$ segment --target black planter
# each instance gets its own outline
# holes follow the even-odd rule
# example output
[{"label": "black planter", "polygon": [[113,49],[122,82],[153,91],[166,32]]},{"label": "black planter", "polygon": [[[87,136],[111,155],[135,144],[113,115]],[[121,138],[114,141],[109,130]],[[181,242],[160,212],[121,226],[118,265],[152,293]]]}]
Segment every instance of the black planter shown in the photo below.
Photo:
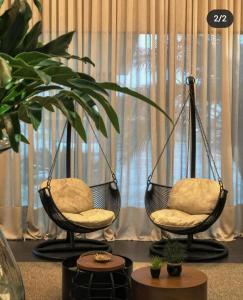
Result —
[{"label": "black planter", "polygon": [[175,276],[173,277],[180,276],[181,274],[182,268],[182,264],[180,263],[181,264],[171,263],[167,263],[167,271],[170,277],[171,276]]},{"label": "black planter", "polygon": [[154,269],[150,268],[150,270],[152,278],[159,278],[160,274],[160,270],[162,269]]}]

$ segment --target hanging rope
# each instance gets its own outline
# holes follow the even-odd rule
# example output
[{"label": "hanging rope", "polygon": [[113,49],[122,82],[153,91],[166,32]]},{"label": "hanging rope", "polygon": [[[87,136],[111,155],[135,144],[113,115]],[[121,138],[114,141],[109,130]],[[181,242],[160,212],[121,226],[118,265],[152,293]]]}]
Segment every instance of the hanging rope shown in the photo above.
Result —
[{"label": "hanging rope", "polygon": [[[220,185],[221,191],[223,188],[223,183],[218,171],[217,168],[215,161],[211,152],[209,143],[207,139],[206,135],[197,107],[195,107],[195,110],[196,118],[198,122],[204,146],[205,146],[206,152],[209,162],[209,166],[215,180],[216,180],[216,176]],[[150,183],[154,173],[165,150],[176,127],[184,109],[190,97],[190,93],[189,93],[178,116],[174,125],[166,141],[165,145],[164,145],[160,154],[153,168],[151,174],[148,176],[147,187]],[[191,120],[189,115],[189,129],[188,131],[190,135],[190,122]],[[188,142],[188,146],[187,147],[189,151],[190,146],[190,142]],[[188,174],[188,160],[187,163],[187,169],[186,173]]]},{"label": "hanging rope", "polygon": [[[62,131],[62,132],[57,148],[53,161],[51,167],[49,171],[47,183],[47,187],[50,189],[52,177],[53,171],[55,167],[57,159],[57,158],[60,148],[61,143],[67,126],[68,122],[67,120],[66,122]],[[115,173],[114,173],[102,147],[97,135],[90,121],[86,112],[84,113],[86,117],[90,127],[96,139],[100,149],[103,155],[108,166],[114,183],[117,184],[117,181]]]},{"label": "hanging rope", "polygon": [[108,166],[112,176],[114,182],[117,183],[117,180],[115,174],[112,169],[112,168],[102,147],[98,137],[93,127],[93,125],[92,125],[86,112],[84,112],[85,115],[91,129],[96,139],[100,149],[103,155]]},{"label": "hanging rope", "polygon": [[153,168],[151,175],[149,175],[148,180],[148,184],[150,183],[155,170],[156,169],[163,154],[166,148],[168,143],[169,143],[171,137],[177,125],[181,115],[189,99],[190,96],[189,93],[184,103],[180,112],[172,129],[167,139],[166,138],[166,142],[162,149],[162,150]]},{"label": "hanging rope", "polygon": [[214,179],[216,179],[215,172],[217,176],[217,178],[221,187],[223,187],[222,179],[221,178],[218,172],[216,164],[210,149],[210,146],[205,133],[201,119],[199,115],[198,109],[196,107],[196,116],[200,129],[201,134],[203,139],[204,144],[208,158],[210,166],[210,168],[213,174]]},{"label": "hanging rope", "polygon": [[59,152],[60,147],[64,134],[66,128],[68,123],[68,121],[66,121],[65,125],[64,125],[60,139],[58,145],[51,167],[49,171],[47,183],[47,187],[50,188],[50,185],[52,178],[53,171],[56,164],[57,156]]}]

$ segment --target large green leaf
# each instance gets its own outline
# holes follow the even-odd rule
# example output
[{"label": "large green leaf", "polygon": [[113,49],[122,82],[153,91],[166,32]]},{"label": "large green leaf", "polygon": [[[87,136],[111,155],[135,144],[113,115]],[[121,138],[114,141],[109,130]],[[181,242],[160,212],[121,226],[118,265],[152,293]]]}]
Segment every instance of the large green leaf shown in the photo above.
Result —
[{"label": "large green leaf", "polygon": [[74,87],[72,88],[83,89],[89,89],[103,93],[105,95],[109,95],[105,89],[100,86],[100,85],[95,82],[85,80],[78,78],[74,78],[67,81]]},{"label": "large green leaf", "polygon": [[74,33],[73,31],[68,33],[67,33],[53,40],[42,47],[35,49],[39,52],[41,52],[58,56],[63,56],[67,55],[66,49],[67,50],[72,39]]},{"label": "large green leaf", "polygon": [[89,64],[93,65],[95,68],[95,65],[93,61],[88,57],[80,57],[75,55],[71,55],[67,53],[64,55],[65,58],[70,59],[74,59],[79,60],[86,64],[88,63]]},{"label": "large green leaf", "polygon": [[68,80],[72,78],[78,77],[78,76],[71,68],[63,66],[53,66],[43,69],[44,73],[52,77],[52,82],[63,85],[68,86],[70,86],[70,84],[68,84]]},{"label": "large green leaf", "polygon": [[[91,109],[92,113],[92,118],[95,123],[97,130],[101,131],[102,134],[106,137],[108,137],[106,127],[102,117],[100,114],[96,105],[92,105],[90,109]],[[92,98],[88,95],[83,95],[82,98],[86,101],[87,105],[92,101]],[[87,109],[86,110],[87,112]],[[119,130],[119,127],[118,128]]]},{"label": "large green leaf", "polygon": [[53,111],[49,108],[53,106],[57,107],[64,115],[65,115],[72,126],[78,133],[82,139],[86,142],[87,138],[85,130],[79,115],[76,112],[72,97],[66,97],[71,95],[67,94],[60,94],[60,93],[54,96],[40,97],[42,96],[36,96],[31,99],[31,102],[37,103],[47,109]]},{"label": "large green leaf", "polygon": [[18,112],[14,112],[12,113],[6,114],[3,119],[4,125],[5,128],[12,148],[15,152],[18,152],[19,144],[19,142],[17,136],[21,133],[20,130],[20,125],[18,116]]},{"label": "large green leaf", "polygon": [[27,115],[29,118],[32,124],[34,129],[37,130],[41,122],[42,118],[42,106],[38,103],[33,103],[27,107]]},{"label": "large green leaf", "polygon": [[10,110],[12,106],[11,106],[7,104],[1,104],[0,107],[0,117]]},{"label": "large green leaf", "polygon": [[106,138],[107,136],[107,131],[103,120],[101,116],[94,106],[90,106],[88,103],[89,97],[88,95],[79,96],[78,91],[72,90],[74,91],[63,91],[59,93],[59,98],[66,97],[71,98],[79,104],[84,110],[90,116],[94,122],[98,131],[99,129]]},{"label": "large green leaf", "polygon": [[5,103],[13,104],[18,96],[21,94],[21,91],[17,91],[15,86],[9,90],[8,91],[5,96],[5,98],[4,96],[1,102],[2,104]]},{"label": "large green leaf", "polygon": [[[51,81],[51,77],[47,74],[44,72],[40,70],[38,70],[31,66],[25,66],[24,68],[20,69],[21,68],[14,70],[16,71],[12,72],[12,77],[16,79],[28,79],[38,81],[44,82],[42,83],[47,84]],[[21,61],[20,59],[19,61]]]},{"label": "large green leaf", "polygon": [[62,65],[62,62],[60,61],[55,60],[51,59],[49,59],[39,62],[38,66],[43,67],[45,69],[47,67],[53,66],[54,67],[58,67]]},{"label": "large green leaf", "polygon": [[83,79],[89,81],[95,82],[95,79],[89,75],[81,72],[77,72],[77,74],[78,74],[80,79]]},{"label": "large green leaf", "polygon": [[147,97],[130,89],[126,87],[122,87],[115,83],[107,82],[102,82],[104,83],[99,83],[99,86],[105,89],[126,94],[141,100],[145,102],[154,107],[164,114],[170,121],[172,123],[173,123],[172,119],[169,116],[164,110],[160,108],[157,104]]},{"label": "large green leaf", "polygon": [[[35,72],[35,70],[34,66],[29,64],[20,58],[20,56],[16,56],[16,58],[13,57],[7,54],[0,52],[0,57],[6,60],[10,63],[11,67],[19,69],[18,71],[21,72],[23,70],[32,70],[32,72]],[[24,58],[24,55],[23,56]],[[33,57],[32,58],[33,60]]]},{"label": "large green leaf", "polygon": [[53,91],[62,90],[62,87],[55,85],[49,85],[47,86],[39,86],[35,88],[32,89],[32,91],[33,95],[34,95],[45,92],[49,91]]},{"label": "large green leaf", "polygon": [[79,116],[75,111],[73,102],[72,100],[68,98],[64,98],[60,99],[56,97],[55,96],[56,100],[54,103],[55,106],[60,109],[67,118],[70,123],[75,129],[83,140],[86,142],[87,142],[87,138],[85,130],[81,120]]},{"label": "large green leaf", "polygon": [[38,103],[42,106],[49,111],[53,112],[55,111],[52,104],[53,99],[54,98],[50,96],[48,97],[37,96],[33,97],[30,101],[33,102]]},{"label": "large green leaf", "polygon": [[20,142],[20,141],[26,144],[30,144],[27,138],[22,134],[16,134],[16,136],[15,137],[18,142]]},{"label": "large green leaf", "polygon": [[91,98],[85,98],[90,100],[93,99],[94,99],[99,102],[104,109],[106,113],[109,118],[109,119],[116,130],[118,132],[120,132],[119,123],[117,115],[110,103],[107,100],[107,99],[100,94],[95,92],[96,91],[91,90],[87,90],[87,94],[86,95],[93,97]]},{"label": "large green leaf", "polygon": [[9,84],[12,79],[11,71],[11,67],[7,61],[4,58],[0,57],[0,86],[1,88],[4,87]]},{"label": "large green leaf", "polygon": [[4,52],[9,54],[13,54],[26,33],[28,29],[28,23],[32,16],[32,12],[29,5],[27,1],[23,1],[15,0],[13,4],[10,9],[6,12],[5,19],[2,18],[2,22],[5,22],[5,24],[1,24],[5,29],[4,33],[1,38],[0,48],[0,52]]},{"label": "large green leaf", "polygon": [[38,39],[42,31],[42,22],[37,22],[32,28],[25,36],[23,40],[14,53],[16,54],[21,52],[32,51],[38,47]]},{"label": "large green leaf", "polygon": [[46,54],[35,51],[31,51],[33,52],[23,52],[19,54],[14,58],[19,59],[25,62],[29,65],[37,66],[42,61],[50,59],[50,56]]},{"label": "large green leaf", "polygon": [[18,111],[19,119],[24,122],[28,124],[31,124],[31,120],[29,116],[28,115],[28,106],[26,105],[20,105],[18,109]]}]

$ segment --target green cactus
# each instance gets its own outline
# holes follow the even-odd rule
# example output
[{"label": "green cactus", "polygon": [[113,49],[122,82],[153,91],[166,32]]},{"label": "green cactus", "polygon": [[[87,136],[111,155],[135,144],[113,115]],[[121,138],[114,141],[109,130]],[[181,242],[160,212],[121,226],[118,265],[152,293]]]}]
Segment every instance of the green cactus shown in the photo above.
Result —
[{"label": "green cactus", "polygon": [[150,267],[152,269],[160,269],[162,265],[162,261],[163,262],[161,258],[158,256],[153,256],[151,260],[151,264]]}]

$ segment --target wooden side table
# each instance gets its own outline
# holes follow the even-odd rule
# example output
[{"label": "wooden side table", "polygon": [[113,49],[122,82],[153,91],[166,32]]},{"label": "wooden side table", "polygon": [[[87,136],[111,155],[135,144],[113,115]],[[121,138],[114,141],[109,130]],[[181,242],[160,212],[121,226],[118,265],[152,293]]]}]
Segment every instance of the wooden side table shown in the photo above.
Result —
[{"label": "wooden side table", "polygon": [[96,262],[94,259],[94,254],[90,254],[90,255],[81,255],[77,261],[77,266],[79,269],[91,272],[109,272],[117,270],[123,269],[125,265],[125,259],[120,256],[118,256],[112,255],[112,260],[104,263]]},{"label": "wooden side table", "polygon": [[115,299],[126,300],[129,298],[130,290],[130,281],[128,276],[125,271],[125,261],[124,257],[112,255],[112,260],[104,263],[96,262],[94,259],[94,254],[87,253],[79,257],[77,261],[77,271],[72,283],[72,299],[78,300],[81,299],[87,300],[96,299],[110,299],[117,300]]},{"label": "wooden side table", "polygon": [[183,266],[182,272],[181,276],[177,277],[172,277],[168,276],[166,268],[162,268],[160,276],[158,279],[151,278],[150,269],[149,267],[145,267],[135,270],[132,274],[132,286],[133,300],[145,300],[149,299],[158,300],[178,300],[207,300],[207,276],[202,272],[194,268]]}]

